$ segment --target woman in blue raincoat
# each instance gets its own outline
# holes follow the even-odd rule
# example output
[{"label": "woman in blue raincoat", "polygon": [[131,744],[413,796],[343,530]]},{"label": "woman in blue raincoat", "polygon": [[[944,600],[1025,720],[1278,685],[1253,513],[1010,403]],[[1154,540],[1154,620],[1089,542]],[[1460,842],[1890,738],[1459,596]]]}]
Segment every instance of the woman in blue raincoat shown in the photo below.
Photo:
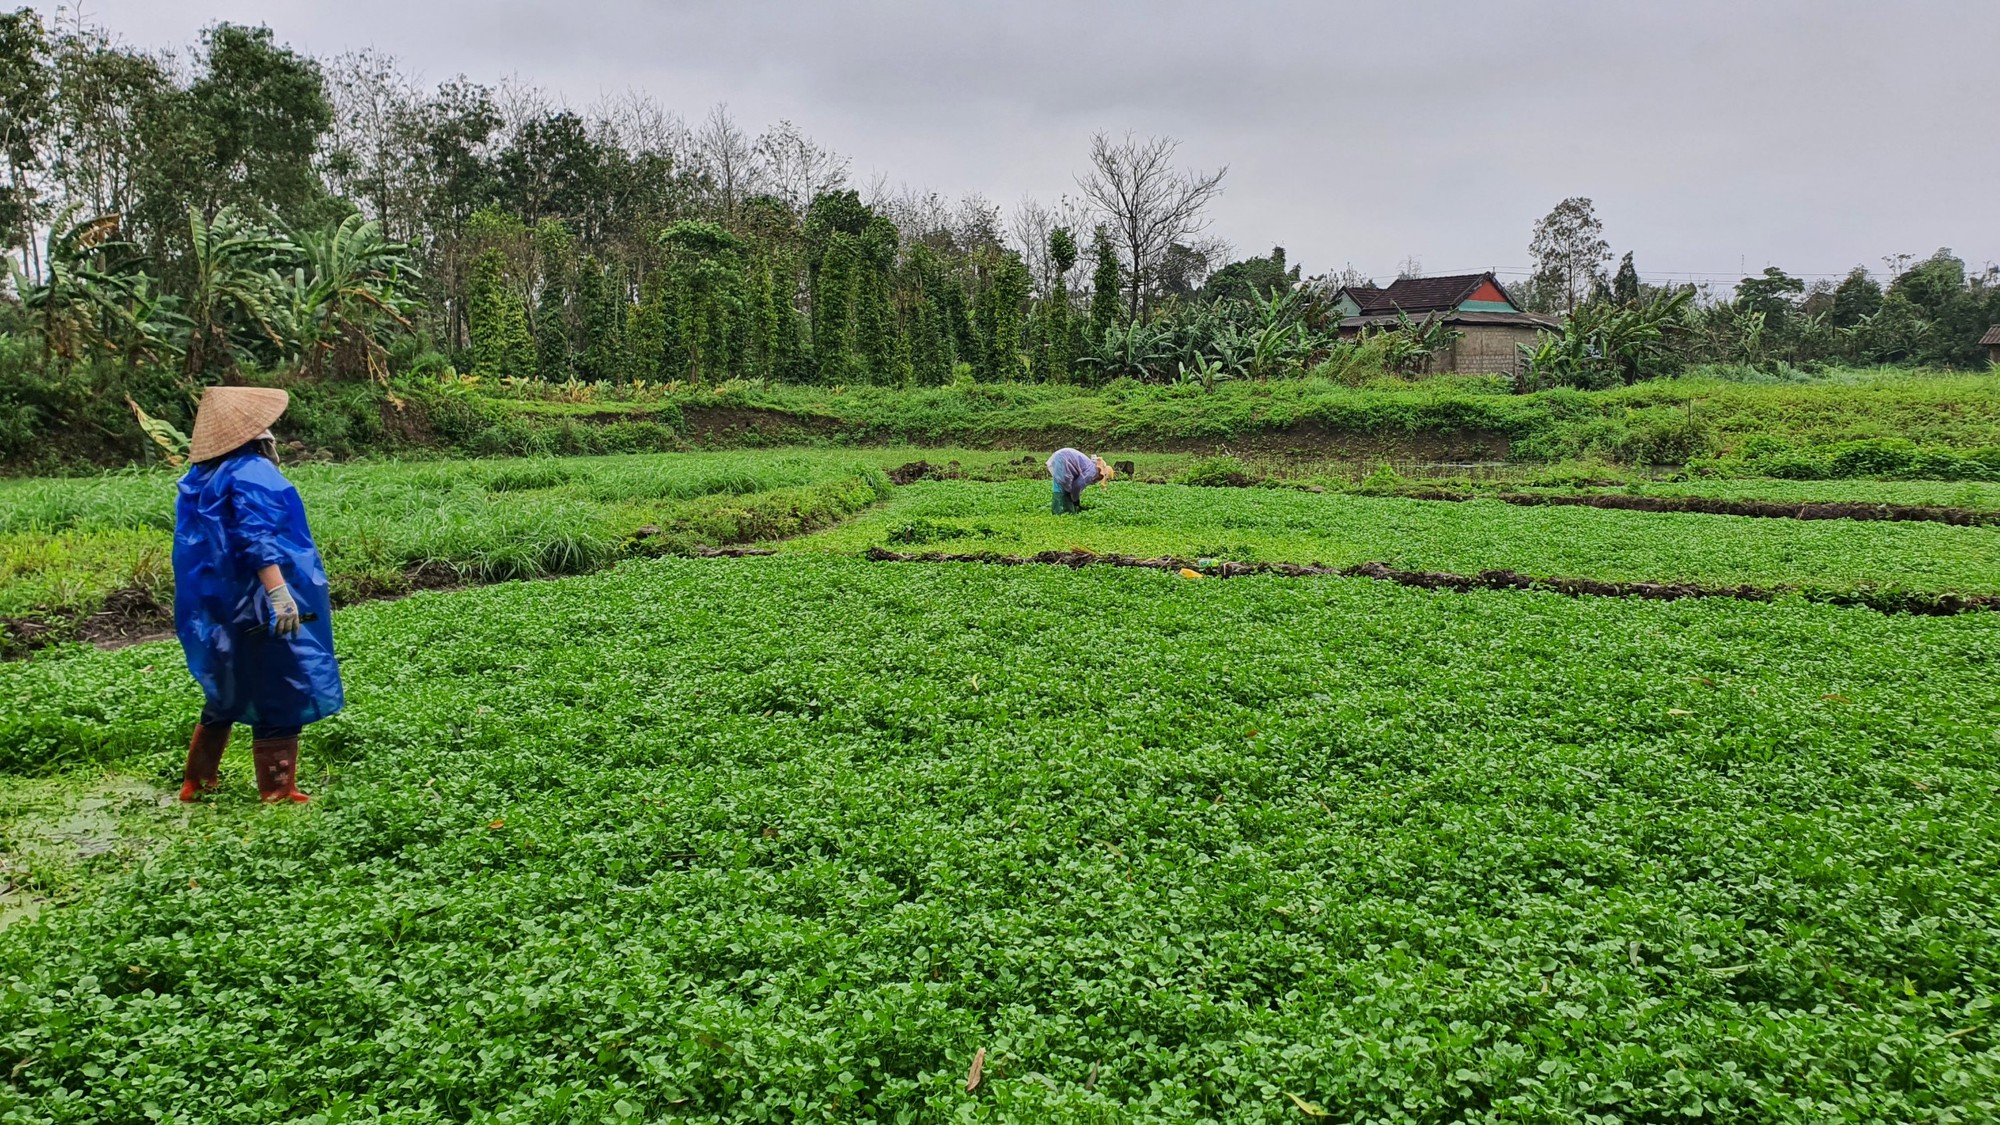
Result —
[{"label": "woman in blue raincoat", "polygon": [[1085,454],[1073,448],[1066,447],[1056,451],[1047,463],[1053,482],[1052,513],[1057,515],[1081,513],[1083,490],[1095,483],[1107,483],[1115,475],[1112,469],[1102,458]]},{"label": "woman in blue raincoat", "polygon": [[275,442],[268,430],[289,404],[284,390],[213,386],[204,392],[191,438],[191,467],[179,483],[173,556],[176,628],[190,670],[204,691],[205,705],[190,744],[180,799],[187,802],[219,786],[219,765],[234,723],[249,723],[253,733],[253,757],[260,796],[268,802],[309,800],[296,786],[299,734],[304,726],[341,710],[344,697],[332,639],[327,579],[296,490],[277,467]]}]

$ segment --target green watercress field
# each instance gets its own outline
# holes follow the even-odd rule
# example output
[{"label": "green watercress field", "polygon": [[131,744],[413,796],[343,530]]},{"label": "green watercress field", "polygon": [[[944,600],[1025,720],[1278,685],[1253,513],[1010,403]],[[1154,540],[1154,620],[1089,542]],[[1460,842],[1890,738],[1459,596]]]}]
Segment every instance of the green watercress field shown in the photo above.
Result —
[{"label": "green watercress field", "polygon": [[853,554],[877,545],[904,551],[1027,553],[1078,548],[1097,552],[1349,565],[1376,560],[1404,569],[1468,573],[1504,568],[1539,577],[1786,587],[1806,592],[1891,591],[1986,593],[2000,590],[2000,527],[1840,520],[1807,521],[1564,507],[1517,507],[1495,500],[1450,502],[1270,489],[1201,488],[1173,485],[1120,485],[1088,489],[1082,516],[1050,516],[1047,483],[927,481],[896,490],[890,501],[834,528],[785,544],[785,550]]},{"label": "green watercress field", "polygon": [[[822,451],[665,455],[285,466],[306,505],[337,604],[447,581],[485,582],[587,572],[634,551],[663,553],[793,534],[824,526],[879,500],[889,489],[879,459]],[[0,482],[0,617],[60,623],[95,611],[118,590],[139,590],[163,606],[172,603],[171,551],[176,477],[167,472],[132,472]],[[638,549],[635,532],[649,540]],[[0,655],[10,646],[0,634]]]},{"label": "green watercress field", "polygon": [[[2000,979],[2000,631],[1987,616],[1916,619],[1798,603],[1640,603],[1528,593],[1429,594],[1359,579],[1184,581],[1153,571],[897,565],[791,556],[630,562],[598,575],[372,603],[339,615],[351,708],[307,733],[305,809],[255,807],[239,747],[226,762],[224,797],[196,809],[184,834],[95,897],[0,931],[0,1121],[1301,1121],[1310,1110],[1353,1121],[1981,1121],[2000,1113],[2000,1048],[1991,1007]],[[200,699],[167,646],[0,664],[0,739],[25,767],[95,732],[167,785]]]}]

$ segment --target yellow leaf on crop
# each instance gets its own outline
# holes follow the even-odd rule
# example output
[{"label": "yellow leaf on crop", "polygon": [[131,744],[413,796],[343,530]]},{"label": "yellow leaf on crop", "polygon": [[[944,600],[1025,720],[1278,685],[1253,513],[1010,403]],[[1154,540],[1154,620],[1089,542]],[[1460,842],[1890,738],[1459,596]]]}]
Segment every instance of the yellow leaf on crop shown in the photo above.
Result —
[{"label": "yellow leaf on crop", "polygon": [[1821,698],[1828,701],[1834,701],[1846,703],[1852,701],[1844,696],[1836,693],[1824,694]]},{"label": "yellow leaf on crop", "polygon": [[986,1050],[982,1047],[977,1050],[968,1073],[965,1086],[967,1092],[974,1092],[982,1081]]},{"label": "yellow leaf on crop", "polygon": [[487,828],[494,830],[502,829],[506,823],[504,818],[496,818],[488,823]]},{"label": "yellow leaf on crop", "polygon": [[1675,708],[1667,710],[1667,714],[1675,716],[1685,716],[1692,715],[1693,711]]},{"label": "yellow leaf on crop", "polygon": [[1295,1094],[1286,1091],[1286,1096],[1307,1116],[1317,1118],[1325,1118],[1333,1116],[1328,1111],[1303,1099]]},{"label": "yellow leaf on crop", "polygon": [[1178,572],[1180,576],[1186,579],[1199,579],[1205,577],[1198,572],[1188,568],[1181,568]]}]

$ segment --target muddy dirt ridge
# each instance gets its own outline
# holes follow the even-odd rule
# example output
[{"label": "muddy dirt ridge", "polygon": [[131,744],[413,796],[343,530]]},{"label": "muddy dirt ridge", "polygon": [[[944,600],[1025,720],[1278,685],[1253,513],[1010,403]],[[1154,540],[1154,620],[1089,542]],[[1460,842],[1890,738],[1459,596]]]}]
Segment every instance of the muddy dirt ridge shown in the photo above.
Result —
[{"label": "muddy dirt ridge", "polygon": [[1490,498],[1521,506],[1573,506],[1660,513],[1683,513],[1805,520],[1868,520],[1942,523],[1959,526],[2000,526],[2000,513],[1958,508],[1847,501],[1796,502],[1687,496],[1652,496],[1619,494],[1504,493],[1490,495],[1433,490],[1397,493],[1400,498],[1453,502]]}]

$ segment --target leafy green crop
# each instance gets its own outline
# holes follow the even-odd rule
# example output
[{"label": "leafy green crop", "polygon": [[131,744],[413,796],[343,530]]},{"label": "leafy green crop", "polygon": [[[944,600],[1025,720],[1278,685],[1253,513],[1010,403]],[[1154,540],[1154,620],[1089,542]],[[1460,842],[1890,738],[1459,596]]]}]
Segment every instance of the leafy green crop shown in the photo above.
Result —
[{"label": "leafy green crop", "polygon": [[1803,591],[1905,590],[1926,593],[1986,593],[2000,590],[2000,528],[1839,520],[1813,521],[1509,505],[1493,500],[1446,502],[1266,489],[1231,489],[1117,484],[1088,490],[1083,516],[1059,517],[1048,514],[1045,485],[926,480],[896,491],[890,503],[831,530],[786,545],[788,550],[858,553],[873,545],[897,546],[891,531],[922,520],[936,542],[951,528],[980,528],[978,545],[950,548],[1004,553],[1079,548],[1109,553],[1348,565],[1373,560],[1408,569],[1472,573],[1507,568],[1534,576],[1791,587]]},{"label": "leafy green crop", "polygon": [[[1343,1121],[1970,1122],[2000,1115],[2000,1053],[1991,1000],[2000,982],[2000,633],[1986,616],[1926,620],[1794,603],[1638,603],[1527,593],[1428,594],[1355,579],[1185,581],[1158,571],[874,565],[852,558],[635,561],[593,576],[375,603],[339,615],[351,708],[307,733],[305,809],[255,807],[239,748],[227,762],[225,796],[195,809],[183,836],[94,898],[0,931],[0,1120],[305,1121],[1300,1121],[1302,1101]],[[166,783],[199,700],[169,647],[0,664],[0,743],[28,762],[97,739]]]},{"label": "leafy green crop", "polygon": [[[889,488],[874,458],[802,451],[794,454],[701,454],[530,460],[290,466],[324,556],[337,603],[404,591],[420,581],[493,581],[589,571],[630,553],[658,553],[790,535],[825,526],[879,500]],[[174,477],[164,473],[125,472],[86,478],[27,480],[0,485],[0,616],[62,620],[93,612],[117,589],[142,589],[161,605],[170,604]]]}]

